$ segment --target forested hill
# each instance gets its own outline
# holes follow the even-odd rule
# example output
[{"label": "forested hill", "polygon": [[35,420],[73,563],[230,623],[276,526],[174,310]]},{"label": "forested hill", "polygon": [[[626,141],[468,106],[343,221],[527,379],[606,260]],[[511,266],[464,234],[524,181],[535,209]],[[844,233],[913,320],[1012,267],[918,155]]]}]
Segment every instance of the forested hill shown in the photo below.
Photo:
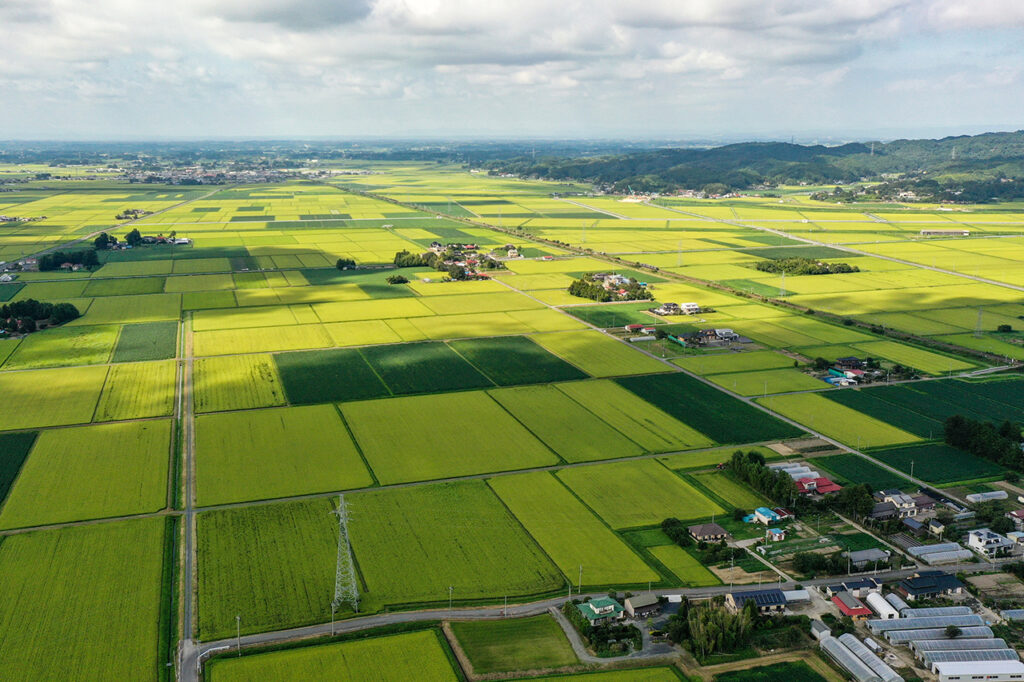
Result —
[{"label": "forested hill", "polygon": [[816,184],[849,183],[886,174],[901,174],[934,180],[987,181],[1008,178],[1024,179],[1024,130],[1013,132],[951,137],[935,140],[899,140],[887,143],[877,142],[851,143],[833,147],[772,142],[741,143],[706,149],[669,149],[587,158],[519,158],[488,164],[493,171],[562,180],[571,179],[613,186],[616,190],[659,191],[682,188],[697,189],[718,184],[733,188],[745,188],[765,184],[811,183]]}]

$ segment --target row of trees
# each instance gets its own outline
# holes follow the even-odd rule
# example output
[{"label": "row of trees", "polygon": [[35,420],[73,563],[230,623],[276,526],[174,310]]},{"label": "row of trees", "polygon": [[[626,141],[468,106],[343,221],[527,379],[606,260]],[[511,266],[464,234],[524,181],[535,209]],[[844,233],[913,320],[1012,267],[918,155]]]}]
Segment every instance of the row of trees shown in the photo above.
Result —
[{"label": "row of trees", "polygon": [[[442,272],[446,272],[452,280],[464,280],[469,278],[466,268],[455,264],[445,264],[446,260],[462,259],[463,255],[449,250],[442,254],[438,254],[431,252],[416,255],[405,250],[395,253],[393,264],[400,268],[411,267],[428,267]],[[479,258],[476,268],[488,270],[503,269],[504,265],[498,261],[488,258]]]},{"label": "row of trees", "polygon": [[34,299],[25,299],[0,306],[0,322],[7,332],[28,333],[36,331],[39,327],[38,322],[46,321],[51,325],[58,325],[78,318],[81,314],[76,307],[69,303],[58,303],[40,302]]},{"label": "row of trees", "polygon": [[88,268],[96,267],[100,264],[98,258],[95,248],[72,251],[57,251],[43,255],[38,258],[38,266],[40,271],[52,271],[61,268],[65,263],[69,263],[73,265],[81,265]]},{"label": "row of trees", "polygon": [[630,278],[627,283],[618,287],[626,292],[620,295],[617,290],[613,291],[606,289],[601,281],[595,281],[592,273],[588,273],[569,284],[568,293],[574,296],[590,299],[599,302],[606,302],[616,300],[650,300],[654,297],[647,288],[639,284],[636,279]]},{"label": "row of trees", "polygon": [[809,258],[797,257],[759,261],[755,266],[756,270],[772,273],[784,273],[792,275],[817,275],[860,272],[859,267],[850,265],[846,263],[826,263]]},{"label": "row of trees", "polygon": [[741,480],[770,499],[780,504],[789,504],[798,491],[792,478],[784,472],[772,470],[766,466],[764,456],[755,451],[745,452],[738,450],[733,453],[730,462],[730,470]]},{"label": "row of trees", "polygon": [[662,531],[674,542],[679,546],[685,548],[692,545],[692,539],[689,534],[688,529],[678,518],[666,518],[661,525]]},{"label": "row of trees", "polygon": [[724,605],[722,597],[715,598],[695,604],[684,598],[677,613],[670,617],[666,630],[669,639],[678,644],[689,642],[695,655],[702,659],[717,653],[730,653],[744,648],[749,645],[754,628],[760,617],[754,602],[749,600],[738,613],[731,612]]},{"label": "row of trees", "polygon": [[967,451],[975,455],[995,462],[1002,466],[1019,471],[1024,469],[1024,452],[1021,448],[1022,437],[1020,426],[1006,421],[998,427],[992,423],[974,420],[962,415],[952,415],[946,419],[944,427],[945,442],[950,445]]}]

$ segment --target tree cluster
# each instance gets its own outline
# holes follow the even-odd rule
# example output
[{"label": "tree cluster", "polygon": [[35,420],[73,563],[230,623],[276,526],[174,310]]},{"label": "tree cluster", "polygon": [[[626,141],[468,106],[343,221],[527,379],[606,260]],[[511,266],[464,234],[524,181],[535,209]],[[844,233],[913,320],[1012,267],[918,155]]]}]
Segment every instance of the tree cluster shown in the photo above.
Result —
[{"label": "tree cluster", "polygon": [[684,548],[688,547],[692,544],[692,540],[689,534],[688,529],[678,518],[666,518],[661,525],[662,531],[674,542],[679,546]]},{"label": "tree cluster", "polygon": [[73,320],[79,317],[80,313],[76,307],[69,303],[58,303],[40,302],[34,299],[26,299],[0,305],[0,322],[5,330],[10,332],[29,333],[37,330],[39,321],[48,321],[52,325],[56,325]]},{"label": "tree cluster", "polygon": [[827,263],[810,258],[798,257],[758,261],[754,267],[760,271],[772,273],[784,273],[792,275],[817,275],[860,272],[859,267],[850,265],[846,263]]},{"label": "tree cluster", "polygon": [[1020,426],[1007,421],[998,427],[991,423],[974,420],[962,415],[952,415],[946,419],[944,427],[945,443],[1008,468],[1018,470],[1024,469],[1024,452],[1021,448],[1022,437]]},{"label": "tree cluster", "polygon": [[353,259],[349,258],[339,258],[336,262],[336,268],[343,271],[356,268],[356,263]]},{"label": "tree cluster", "polygon": [[116,238],[113,238],[104,232],[94,239],[94,248],[97,250],[105,250],[117,242]]},{"label": "tree cluster", "polygon": [[91,249],[72,251],[58,251],[43,255],[38,258],[38,266],[40,271],[49,271],[56,270],[66,263],[70,263],[73,265],[81,265],[90,268],[100,265],[95,248]]},{"label": "tree cluster", "polygon": [[402,275],[398,274],[394,275],[391,275],[386,278],[386,282],[390,285],[408,283],[409,279]]},{"label": "tree cluster", "polygon": [[753,601],[748,601],[739,613],[733,613],[726,608],[719,597],[697,604],[693,604],[684,598],[677,613],[670,617],[666,629],[669,639],[678,644],[689,642],[694,654],[703,660],[714,654],[735,652],[749,645],[753,631],[760,617]]},{"label": "tree cluster", "polygon": [[733,454],[730,460],[730,469],[738,478],[769,498],[780,504],[788,504],[797,493],[796,485],[788,474],[768,468],[762,455],[754,451],[746,452],[737,449]]},{"label": "tree cluster", "polygon": [[139,245],[142,241],[142,236],[137,228],[134,228],[125,235],[125,239],[126,243],[134,248]]}]

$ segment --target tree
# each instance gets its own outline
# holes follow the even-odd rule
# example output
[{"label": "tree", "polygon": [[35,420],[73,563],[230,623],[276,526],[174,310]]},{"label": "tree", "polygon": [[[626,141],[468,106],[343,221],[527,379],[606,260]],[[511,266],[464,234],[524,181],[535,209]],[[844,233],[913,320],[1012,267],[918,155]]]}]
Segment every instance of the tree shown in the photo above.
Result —
[{"label": "tree", "polygon": [[841,490],[836,495],[836,504],[842,511],[855,518],[860,518],[866,516],[871,513],[875,503],[872,495],[871,488],[868,484],[861,484],[857,485],[848,485]]},{"label": "tree", "polygon": [[94,243],[94,247],[99,250],[107,249],[110,245],[111,239],[107,233],[104,232],[95,238]]},{"label": "tree", "polygon": [[336,269],[341,270],[356,269],[356,263],[353,259],[349,258],[339,258],[336,262]]},{"label": "tree", "polygon": [[1004,515],[994,519],[990,525],[990,529],[994,532],[1004,534],[1013,531],[1015,527],[1014,523]]},{"label": "tree", "polygon": [[137,228],[133,228],[132,230],[128,232],[125,236],[125,240],[130,246],[134,247],[138,245],[142,240],[142,236]]},{"label": "tree", "polygon": [[996,331],[1000,333],[1009,333],[1013,331],[1012,325],[1006,324],[1002,324],[998,326]]},{"label": "tree", "polygon": [[815,370],[822,371],[826,370],[833,365],[831,362],[825,358],[821,357],[814,358],[813,365]]},{"label": "tree", "polygon": [[954,625],[948,625],[945,629],[945,636],[950,639],[954,639],[958,637],[962,634],[962,629]]},{"label": "tree", "polygon": [[409,279],[402,275],[397,274],[386,277],[386,282],[390,285],[408,283]]}]

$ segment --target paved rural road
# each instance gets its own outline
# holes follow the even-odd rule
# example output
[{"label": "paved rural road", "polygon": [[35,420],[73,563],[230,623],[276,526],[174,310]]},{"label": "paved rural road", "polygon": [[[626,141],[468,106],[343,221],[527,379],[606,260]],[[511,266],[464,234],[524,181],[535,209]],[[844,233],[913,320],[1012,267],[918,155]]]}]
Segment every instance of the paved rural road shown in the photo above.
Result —
[{"label": "paved rural road", "polygon": [[[538,615],[560,607],[568,597],[562,596],[530,603],[509,605],[507,610],[502,606],[446,609],[448,608],[378,614],[338,621],[334,624],[325,623],[292,629],[248,635],[239,638],[242,648],[273,644],[315,637],[328,637],[333,633],[348,633],[395,624],[447,620],[481,620]],[[183,647],[179,677],[182,682],[198,682],[201,663],[212,653],[234,648],[239,644],[239,640],[230,638]],[[725,594],[733,590],[732,585],[700,588],[675,588],[655,591],[660,595],[683,595],[692,599],[700,599]],[[881,581],[892,581],[911,576],[920,569],[916,567],[897,571],[851,574],[855,576],[872,576]],[[799,583],[803,588],[841,582],[845,577],[841,575],[803,581]],[[992,563],[962,565],[959,570],[966,573],[982,572],[993,569]],[[763,587],[779,587],[783,589],[795,589],[797,582],[764,583]],[[608,593],[587,593],[581,596],[595,598]],[[734,589],[757,589],[756,585],[744,585]],[[572,595],[580,599],[579,593]]]}]

